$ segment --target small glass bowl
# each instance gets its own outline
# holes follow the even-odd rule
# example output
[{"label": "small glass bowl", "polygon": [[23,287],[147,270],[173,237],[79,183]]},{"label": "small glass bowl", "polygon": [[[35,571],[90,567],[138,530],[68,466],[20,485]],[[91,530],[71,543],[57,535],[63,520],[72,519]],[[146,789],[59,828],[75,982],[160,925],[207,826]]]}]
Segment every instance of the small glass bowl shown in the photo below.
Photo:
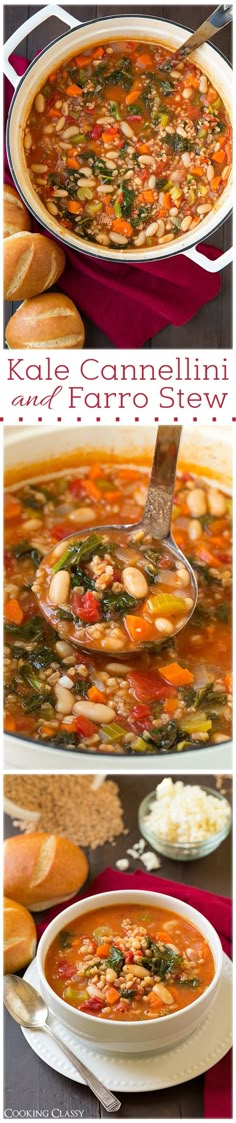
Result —
[{"label": "small glass bowl", "polygon": [[232,811],[229,802],[225,797],[215,790],[201,785],[201,789],[209,795],[213,795],[220,802],[226,803],[230,813],[229,817],[223,828],[214,834],[209,835],[207,839],[189,842],[171,842],[164,838],[153,835],[152,831],[148,829],[148,814],[152,804],[156,799],[156,791],[152,792],[141,802],[138,813],[139,829],[144,838],[148,841],[154,850],[173,860],[186,861],[195,860],[206,856],[214,851],[230,833],[232,822]]}]

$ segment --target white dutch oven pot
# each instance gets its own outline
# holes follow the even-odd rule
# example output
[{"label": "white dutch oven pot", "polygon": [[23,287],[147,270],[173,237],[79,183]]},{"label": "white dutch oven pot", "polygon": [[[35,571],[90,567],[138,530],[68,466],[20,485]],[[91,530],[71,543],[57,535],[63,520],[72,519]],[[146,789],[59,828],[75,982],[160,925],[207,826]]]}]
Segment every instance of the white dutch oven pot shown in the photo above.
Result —
[{"label": "white dutch oven pot", "polygon": [[[76,452],[78,465],[80,449],[97,451],[98,457],[108,461],[110,457],[128,464],[138,461],[151,465],[156,431],[155,426],[126,426],[121,429],[109,427],[88,426],[84,429],[74,427],[24,426],[24,430],[18,427],[7,429],[5,436],[5,472],[17,469],[17,479],[21,481],[21,466],[24,471],[24,478],[51,473],[60,469],[60,462],[63,466],[75,464],[74,456]],[[122,772],[139,771],[147,772],[163,771],[163,767],[175,772],[181,765],[184,770],[226,770],[232,768],[232,745],[231,741],[196,748],[192,746],[182,754],[176,753],[133,755],[113,755],[107,752],[97,754],[58,749],[11,734],[5,734],[5,767],[16,769],[55,770],[102,771],[117,772],[122,767]],[[232,448],[229,428],[220,427],[218,431],[212,427],[202,426],[199,431],[183,427],[178,465],[183,471],[195,468],[199,476],[209,481],[211,486],[222,487],[230,496],[232,488]]]},{"label": "white dutch oven pot", "polygon": [[[155,246],[141,251],[130,249],[118,251],[101,247],[78,237],[72,232],[64,231],[54,217],[49,214],[32,186],[25,158],[23,142],[25,124],[34,98],[53,70],[66,60],[95,42],[100,44],[108,39],[129,38],[145,39],[164,44],[175,50],[188,38],[189,32],[184,28],[169,21],[140,15],[115,15],[89,21],[82,24],[62,8],[49,4],[32,16],[13,34],[5,45],[3,55],[3,70],[15,89],[9,114],[7,130],[7,144],[10,169],[17,188],[34,217],[50,232],[69,247],[97,258],[119,262],[141,262],[159,260],[182,252],[204,269],[212,273],[220,270],[232,260],[232,249],[228,250],[214,261],[210,261],[204,254],[200,253],[192,242],[193,233],[189,231],[174,241],[172,245]],[[70,29],[44,49],[29,66],[24,77],[20,79],[9,61],[9,57],[23,38],[44,21],[53,16],[69,25]],[[230,65],[216,48],[211,45],[205,45],[191,56],[203,70],[222,98],[228,112],[232,117],[232,71]],[[198,242],[207,238],[224,222],[231,209],[232,174],[230,175],[222,195],[197,227]]]}]

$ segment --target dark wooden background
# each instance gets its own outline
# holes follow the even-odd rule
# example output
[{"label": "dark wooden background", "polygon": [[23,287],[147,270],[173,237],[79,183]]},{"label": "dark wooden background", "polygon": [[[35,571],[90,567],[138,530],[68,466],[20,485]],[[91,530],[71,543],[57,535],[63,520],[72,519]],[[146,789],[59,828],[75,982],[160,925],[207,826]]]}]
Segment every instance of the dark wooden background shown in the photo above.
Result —
[{"label": "dark wooden background", "polygon": [[[60,1117],[75,1117],[76,1110],[82,1112],[85,1119],[98,1119],[107,1116],[88,1089],[56,1073],[44,1064],[30,1049],[17,1025],[6,1014],[5,1023],[5,1109],[21,1111],[39,1112],[39,1117],[47,1112],[49,1119],[55,1111],[60,1112]],[[183,1119],[203,1118],[203,1092],[204,1076],[198,1078],[168,1090],[135,1095],[121,1095],[122,1105],[118,1118],[133,1119]],[[115,868],[116,860],[126,855],[127,847],[132,847],[139,837],[137,814],[140,801],[156,786],[157,776],[119,776],[111,776],[118,783],[124,812],[125,827],[129,830],[128,835],[119,837],[115,846],[108,844],[93,851],[87,850],[90,872],[90,880],[108,866]],[[200,860],[185,863],[172,861],[161,856],[161,866],[155,875],[159,878],[167,878],[226,896],[231,896],[231,836],[213,854]],[[207,786],[215,787],[215,776],[183,776],[178,777],[189,783],[202,783]],[[231,802],[232,780],[227,776],[224,780],[224,791]],[[5,826],[6,837],[16,832],[10,819],[6,817]],[[130,860],[130,873],[139,868],[144,869],[141,863]]]},{"label": "dark wooden background", "polygon": [[[229,348],[232,344],[232,275],[231,266],[227,266],[221,273],[222,283],[221,292],[211,303],[204,306],[189,323],[179,328],[170,325],[148,341],[145,345],[147,349],[162,348],[196,348],[200,343],[201,348]],[[155,16],[175,21],[193,30],[211,13],[215,5],[171,5],[150,5],[145,3],[145,16]],[[37,51],[45,47],[53,39],[62,34],[64,25],[56,19],[52,18],[36,29],[16,50],[30,61]],[[102,4],[98,5],[67,5],[66,0],[62,6],[82,22],[104,15],[114,14],[114,12],[127,14],[132,10],[137,14],[144,12],[143,5]],[[4,36],[5,40],[31,15],[37,10],[37,6],[17,4],[5,7]],[[92,321],[85,318],[86,332],[86,347],[107,348],[111,346],[108,329],[107,337]],[[229,219],[208,239],[209,243],[215,245],[224,251],[232,244],[231,218]],[[215,43],[225,56],[230,60],[232,43],[231,26],[229,25],[217,34]],[[8,302],[5,308],[5,324],[13,313],[19,305]]]}]

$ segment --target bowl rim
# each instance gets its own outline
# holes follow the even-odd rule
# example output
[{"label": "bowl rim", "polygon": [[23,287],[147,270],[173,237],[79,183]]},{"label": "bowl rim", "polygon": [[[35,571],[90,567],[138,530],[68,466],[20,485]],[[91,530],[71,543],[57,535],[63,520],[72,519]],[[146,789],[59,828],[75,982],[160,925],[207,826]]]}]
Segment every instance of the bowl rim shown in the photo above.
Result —
[{"label": "bowl rim", "polygon": [[[213,994],[221,976],[223,961],[223,951],[221,942],[217,932],[211,922],[192,905],[170,895],[157,891],[127,889],[125,890],[112,890],[86,897],[77,902],[73,905],[69,905],[50,922],[40,939],[36,955],[40,981],[50,996],[55,996],[61,1012],[67,1008],[80,1018],[85,1019],[85,1024],[97,1026],[100,1020],[95,1016],[72,1006],[64,1001],[51,986],[47,979],[45,972],[45,959],[46,953],[58,932],[63,928],[70,910],[72,920],[76,918],[76,913],[78,909],[81,916],[87,910],[79,907],[91,902],[89,912],[93,912],[100,906],[106,908],[110,904],[114,904],[114,895],[118,904],[127,903],[139,903],[140,896],[144,898],[144,904],[150,903],[155,907],[161,907],[161,902],[166,903],[166,911],[176,911],[178,916],[178,906],[181,906],[179,915],[184,916],[182,909],[190,910],[191,916],[186,918],[191,923],[197,927],[203,917],[208,929],[206,938],[209,943],[215,966],[214,976],[206,990],[187,1007],[165,1016],[165,1023],[169,1024],[178,1019],[185,1014],[186,1010],[200,1008],[206,995]],[[124,1023],[118,1019],[113,1019],[109,1026],[126,1026],[125,1033],[131,1025],[134,1032],[138,1032],[138,1027],[143,1027],[150,1023],[143,1020],[135,1022],[131,1020]],[[52,938],[48,940],[51,929]],[[60,919],[62,921],[61,925],[57,926]],[[212,947],[213,939],[216,946]],[[154,1017],[153,1022],[159,1022]]]},{"label": "bowl rim", "polygon": [[[154,836],[151,830],[147,832],[150,838],[152,837],[154,841],[162,843],[170,848],[174,850],[181,849],[187,851],[199,849],[218,838],[220,840],[225,832],[229,833],[232,828],[233,815],[231,803],[221,792],[213,788],[200,783],[199,787],[208,794],[215,796],[218,800],[226,803],[230,811],[230,815],[227,823],[220,830],[216,831],[204,839],[189,842],[179,841],[171,841],[166,837],[158,835]],[[153,789],[148,795],[141,800],[138,809],[138,819],[141,830],[141,824],[142,810],[143,806],[147,801],[156,796],[156,789]]]}]

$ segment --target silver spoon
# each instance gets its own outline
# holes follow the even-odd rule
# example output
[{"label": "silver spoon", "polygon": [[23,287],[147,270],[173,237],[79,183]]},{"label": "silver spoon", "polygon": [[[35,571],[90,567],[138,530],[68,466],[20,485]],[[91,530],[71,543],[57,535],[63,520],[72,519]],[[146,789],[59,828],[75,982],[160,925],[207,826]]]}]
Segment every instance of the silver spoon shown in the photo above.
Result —
[{"label": "silver spoon", "polygon": [[[125,534],[130,545],[130,537],[141,531],[151,536],[155,541],[156,549],[161,543],[172,564],[174,558],[188,571],[191,589],[192,604],[184,614],[184,624],[177,624],[172,636],[188,622],[195,608],[197,597],[197,582],[191,565],[174,541],[171,534],[171,523],[177,460],[182,426],[166,426],[162,425],[158,428],[146,503],[142,519],[135,524],[93,526],[83,531],[79,531],[65,538],[60,544],[61,551],[59,561],[55,564],[63,568],[63,543],[66,551],[69,545],[75,545],[96,532],[112,533],[112,540],[120,544],[120,533]],[[67,635],[64,620],[58,620],[57,610],[47,598],[45,591],[45,577],[48,591],[52,575],[53,565],[58,547],[54,547],[43,559],[37,571],[33,590],[37,596],[42,613],[60,635],[75,645],[91,651],[91,646],[86,645],[86,639],[79,638],[76,633],[77,625],[75,624],[73,634]],[[154,641],[142,643],[142,648],[151,647],[163,641],[163,635]],[[92,651],[97,652],[103,649],[92,646]],[[133,644],[131,652],[141,649]],[[115,654],[114,648],[110,647],[110,651]]]},{"label": "silver spoon", "polygon": [[157,72],[161,79],[163,76],[163,72],[170,70],[177,64],[181,62],[190,54],[212,38],[218,31],[232,21],[233,15],[233,4],[224,4],[217,7],[207,19],[189,37],[182,46],[169,56],[159,68]]},{"label": "silver spoon", "polygon": [[49,1011],[42,997],[37,990],[22,978],[12,974],[8,974],[4,978],[3,992],[5,1005],[12,1018],[20,1025],[26,1028],[42,1030],[55,1040],[69,1060],[78,1071],[83,1079],[107,1112],[117,1112],[121,1106],[120,1102],[79,1059],[67,1046],[50,1026],[47,1021]]}]

